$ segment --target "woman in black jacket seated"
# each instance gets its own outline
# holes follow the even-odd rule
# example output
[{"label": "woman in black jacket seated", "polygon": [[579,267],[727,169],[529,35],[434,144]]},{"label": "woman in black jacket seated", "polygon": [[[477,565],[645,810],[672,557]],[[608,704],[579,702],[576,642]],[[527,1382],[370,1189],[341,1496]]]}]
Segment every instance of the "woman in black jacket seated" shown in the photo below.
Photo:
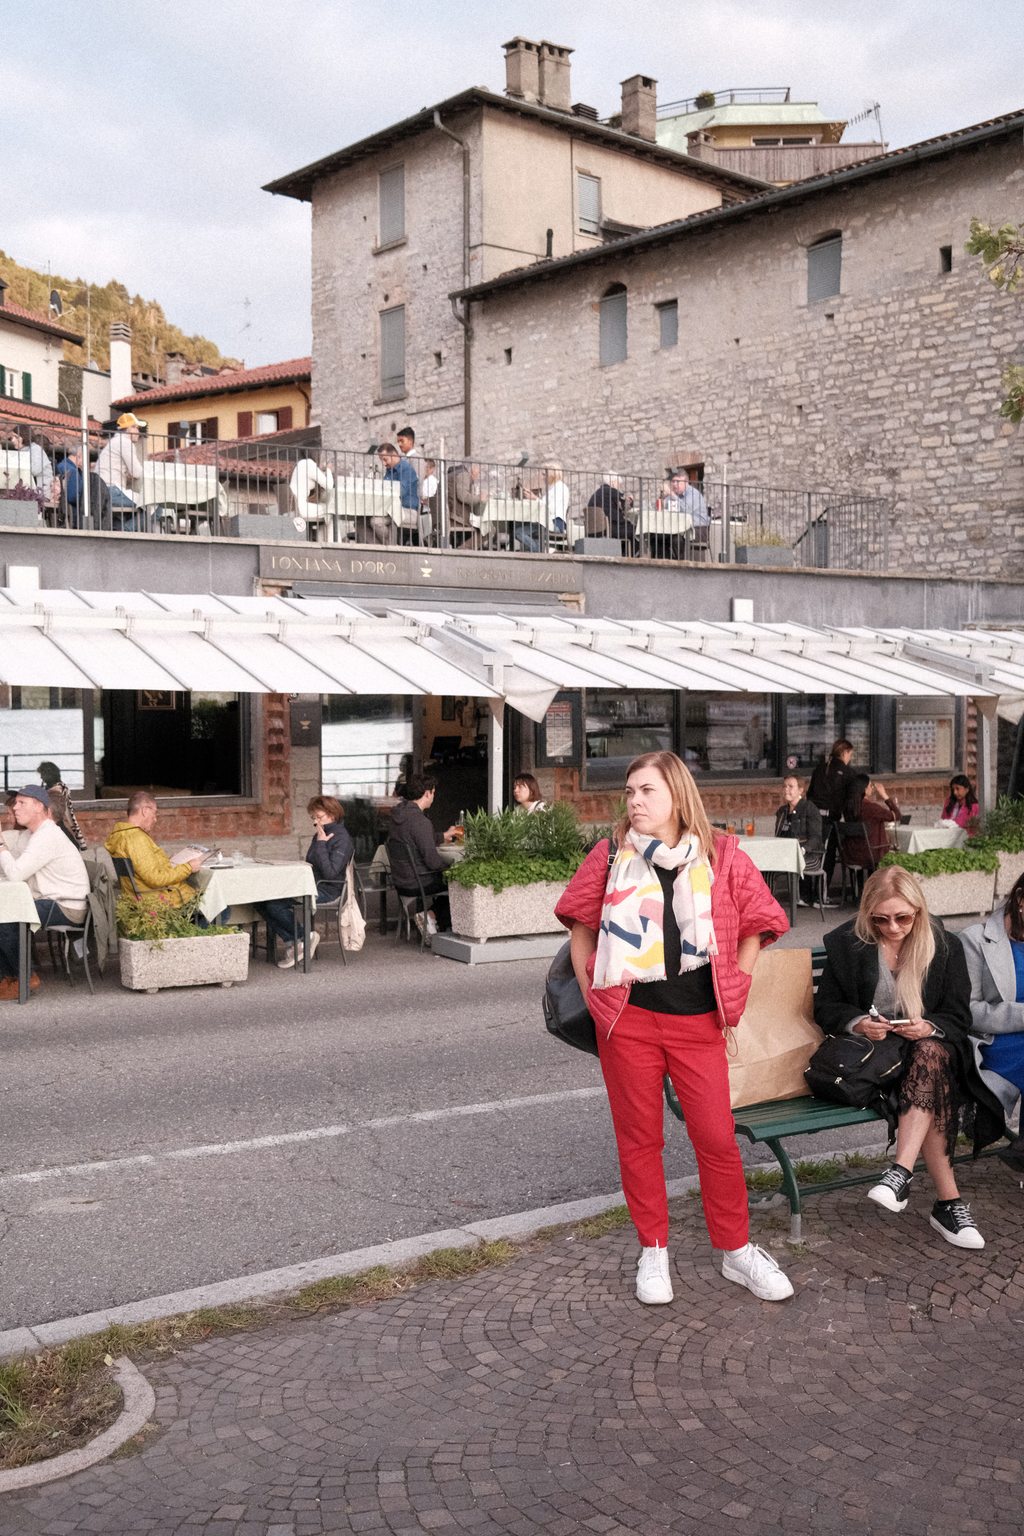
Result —
[{"label": "woman in black jacket seated", "polygon": [[[775,836],[793,838],[801,843],[808,871],[815,872],[821,869],[824,850],[821,812],[804,795],[801,781],[796,774],[788,774],[783,783],[783,803],[776,811]],[[813,905],[816,881],[804,878],[800,882],[800,906]],[[826,899],[822,905],[834,905]]]},{"label": "woman in black jacket seated", "polygon": [[[323,903],[333,902],[344,894],[348,866],[354,855],[354,844],[344,825],[344,811],[339,801],[332,797],[317,795],[308,802],[307,811],[314,823],[314,834],[305,859],[313,868],[317,889],[317,901]],[[294,900],[286,898],[279,898],[253,904],[255,908],[285,945],[285,958],[278,963],[279,968],[290,968],[303,960],[304,930],[301,921],[293,930]],[[314,932],[311,937],[311,954],[315,953],[320,937]],[[293,943],[293,931],[298,933],[298,950]]]},{"label": "woman in black jacket seated", "polygon": [[923,892],[913,875],[897,866],[882,868],[867,879],[856,919],[824,936],[827,958],[815,999],[815,1020],[827,1034],[854,1033],[876,1042],[891,1033],[908,1042],[904,1050],[905,1073],[900,1084],[896,1160],[867,1195],[886,1210],[899,1213],[906,1207],[916,1158],[922,1154],[937,1191],[929,1222],[948,1242],[963,1248],[982,1248],[985,1242],[957,1188],[951,1161],[962,1119],[973,1124],[974,1152],[1006,1134],[1001,1106],[978,1074],[969,1037],[971,984],[960,939],[929,916]]}]

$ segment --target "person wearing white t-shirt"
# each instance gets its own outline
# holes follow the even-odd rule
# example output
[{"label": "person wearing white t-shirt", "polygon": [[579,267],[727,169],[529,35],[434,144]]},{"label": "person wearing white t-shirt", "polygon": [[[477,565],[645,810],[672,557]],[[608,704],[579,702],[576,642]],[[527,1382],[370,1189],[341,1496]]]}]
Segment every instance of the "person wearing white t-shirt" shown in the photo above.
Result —
[{"label": "person wearing white t-shirt", "polygon": [[[81,853],[49,817],[49,793],[42,785],[32,784],[17,792],[12,807],[17,831],[0,833],[0,878],[28,883],[42,927],[83,922],[91,886]],[[0,1001],[17,1001],[18,992],[19,928],[16,923],[0,923]],[[40,986],[39,977],[33,973],[30,986],[34,990]]]}]

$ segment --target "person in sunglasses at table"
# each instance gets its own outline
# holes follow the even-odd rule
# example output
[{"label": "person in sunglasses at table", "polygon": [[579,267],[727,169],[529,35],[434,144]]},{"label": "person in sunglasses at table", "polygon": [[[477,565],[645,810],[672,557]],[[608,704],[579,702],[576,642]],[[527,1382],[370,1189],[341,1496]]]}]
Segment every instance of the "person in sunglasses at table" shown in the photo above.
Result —
[{"label": "person in sunglasses at table", "polygon": [[984,1248],[984,1241],[967,1205],[960,1196],[951,1161],[965,1109],[974,1104],[974,1154],[1006,1134],[1002,1106],[978,1074],[971,1042],[971,981],[961,940],[929,914],[924,894],[914,875],[896,865],[879,869],[866,880],[857,916],[825,936],[826,961],[815,997],[814,1019],[827,1034],[853,1033],[875,1042],[891,1033],[910,1043],[904,1053],[904,1075],[898,1086],[899,1103],[896,1158],[867,1196],[888,1212],[899,1213],[907,1206],[917,1158],[922,1155],[937,1192],[929,1223],[947,1242],[962,1248]]}]

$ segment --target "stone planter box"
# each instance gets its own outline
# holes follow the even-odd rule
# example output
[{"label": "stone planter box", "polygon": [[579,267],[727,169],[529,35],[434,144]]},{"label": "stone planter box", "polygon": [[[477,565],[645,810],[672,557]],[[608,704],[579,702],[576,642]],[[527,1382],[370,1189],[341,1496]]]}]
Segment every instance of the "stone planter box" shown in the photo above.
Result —
[{"label": "stone planter box", "polygon": [[249,934],[245,933],[185,938],[169,938],[158,941],[119,939],[121,982],[126,988],[154,993],[161,988],[217,984],[227,987],[247,979],[249,952]]},{"label": "stone planter box", "polygon": [[34,528],[40,526],[41,518],[38,503],[34,500],[17,500],[0,498],[0,525]]},{"label": "stone planter box", "polygon": [[995,894],[997,899],[1004,898],[1008,896],[1013,886],[1024,872],[1024,853],[1012,853],[997,851],[999,866],[996,877]]},{"label": "stone planter box", "polygon": [[993,908],[995,896],[995,875],[980,870],[927,877],[916,875],[925,895],[929,910],[934,916],[957,915],[979,913],[987,915]]},{"label": "stone planter box", "polygon": [[452,928],[453,933],[478,940],[562,931],[562,926],[554,914],[554,907],[566,888],[566,882],[539,882],[524,886],[509,886],[497,894],[488,886],[465,887],[452,882],[449,887]]},{"label": "stone planter box", "polygon": [[751,545],[735,545],[735,563],[752,565],[793,567],[794,563],[794,552],[791,546]]}]

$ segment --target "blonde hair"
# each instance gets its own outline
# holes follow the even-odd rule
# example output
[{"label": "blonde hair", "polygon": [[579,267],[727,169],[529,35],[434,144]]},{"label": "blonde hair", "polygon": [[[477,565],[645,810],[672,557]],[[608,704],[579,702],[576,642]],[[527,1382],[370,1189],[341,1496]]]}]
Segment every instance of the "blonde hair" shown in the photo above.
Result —
[{"label": "blonde hair", "polygon": [[[666,783],[671,793],[674,811],[685,831],[698,840],[702,857],[710,863],[714,858],[714,834],[694,779],[682,760],[673,752],[657,751],[641,755],[629,764],[625,776],[627,784],[634,773],[648,767],[656,769]],[[623,845],[631,824],[627,809],[616,826],[614,837],[617,848]]]},{"label": "blonde hair", "polygon": [[896,1003],[903,1016],[920,1017],[923,1009],[923,988],[925,977],[936,951],[935,939],[923,890],[913,874],[899,866],[888,866],[879,869],[866,880],[854,929],[856,935],[864,944],[878,945],[878,936],[871,916],[873,908],[883,901],[893,898],[899,898],[915,909],[915,920],[901,943],[899,968],[896,978]]}]

